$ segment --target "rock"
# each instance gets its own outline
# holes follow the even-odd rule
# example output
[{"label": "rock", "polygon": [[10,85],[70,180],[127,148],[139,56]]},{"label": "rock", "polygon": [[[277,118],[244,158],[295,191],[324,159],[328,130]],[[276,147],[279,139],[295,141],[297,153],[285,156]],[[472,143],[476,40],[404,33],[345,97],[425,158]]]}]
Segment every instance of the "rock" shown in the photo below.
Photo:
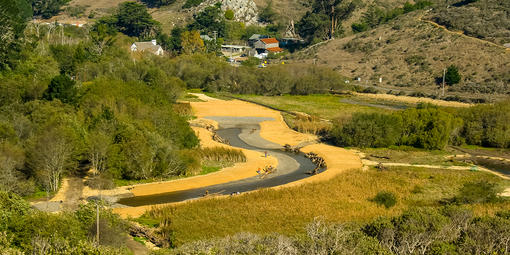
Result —
[{"label": "rock", "polygon": [[192,11],[197,14],[207,7],[212,6],[218,2],[222,3],[221,8],[223,11],[230,10],[234,11],[234,20],[239,22],[243,22],[247,24],[247,25],[258,24],[258,8],[253,0],[207,0],[198,6]]}]

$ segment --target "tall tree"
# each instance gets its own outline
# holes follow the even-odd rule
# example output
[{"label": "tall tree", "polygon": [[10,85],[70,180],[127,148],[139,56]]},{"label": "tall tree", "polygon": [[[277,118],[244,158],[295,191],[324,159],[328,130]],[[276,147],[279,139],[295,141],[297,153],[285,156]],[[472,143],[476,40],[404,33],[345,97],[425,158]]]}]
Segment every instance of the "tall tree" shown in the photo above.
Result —
[{"label": "tall tree", "polygon": [[36,16],[41,17],[47,19],[58,14],[61,10],[62,6],[63,6],[69,2],[71,0],[31,0],[33,12],[35,17]]},{"label": "tall tree", "polygon": [[221,9],[221,3],[217,3],[216,5],[207,7],[201,12],[195,15],[194,16],[195,21],[187,26],[189,30],[197,30],[202,31],[207,33],[211,33],[215,31],[217,32],[219,37],[224,37],[226,33],[226,24],[225,19],[223,13]]},{"label": "tall tree", "polygon": [[75,81],[65,74],[61,74],[53,78],[47,90],[44,94],[43,97],[48,100],[59,99],[64,103],[73,103],[76,98],[77,91],[75,85]]},{"label": "tall tree", "polygon": [[145,5],[134,2],[125,2],[120,5],[116,16],[117,20],[117,26],[121,32],[129,36],[134,36],[144,38],[148,38],[155,37],[158,33],[160,29],[160,25],[158,21],[153,20],[150,14],[149,14]]},{"label": "tall tree", "polygon": [[73,132],[68,128],[54,123],[54,125],[51,125],[40,134],[36,139],[34,144],[29,153],[28,163],[30,167],[44,184],[48,191],[57,191],[63,174],[67,170],[73,167],[75,162],[73,159],[75,138]]},{"label": "tall tree", "polygon": [[188,54],[198,52],[202,52],[204,49],[204,43],[202,39],[200,38],[200,34],[198,31],[194,30],[192,31],[186,31],[182,33],[181,38],[181,42],[182,50],[186,53]]},{"label": "tall tree", "polygon": [[109,29],[108,24],[98,23],[91,30],[89,34],[92,42],[91,46],[89,50],[93,56],[94,55],[98,57],[102,56],[104,51],[111,46],[112,46],[115,41],[114,37],[116,32]]},{"label": "tall tree", "polygon": [[12,192],[16,192],[20,172],[16,170],[18,169],[23,165],[24,161],[24,154],[22,149],[8,142],[0,142],[0,191]]},{"label": "tall tree", "polygon": [[32,17],[32,13],[30,5],[26,0],[0,0],[0,70],[13,65],[12,61],[16,59],[21,49],[23,38],[23,32],[29,18]]},{"label": "tall tree", "polygon": [[[344,0],[316,0],[312,5],[312,12],[308,12],[297,25],[300,34],[306,38],[328,38],[330,39],[342,32],[341,27],[341,21],[349,17],[356,8],[355,2],[348,2]],[[317,29],[313,32],[313,36],[311,36],[305,31],[315,29]],[[327,27],[328,28],[324,31],[323,27]]]}]

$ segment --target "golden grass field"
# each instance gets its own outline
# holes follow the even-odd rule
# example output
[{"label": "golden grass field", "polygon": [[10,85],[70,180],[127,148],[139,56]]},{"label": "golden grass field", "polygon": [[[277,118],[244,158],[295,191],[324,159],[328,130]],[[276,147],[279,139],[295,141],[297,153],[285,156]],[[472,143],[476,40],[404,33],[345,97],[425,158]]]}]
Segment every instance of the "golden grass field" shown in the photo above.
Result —
[{"label": "golden grass field", "polygon": [[[397,167],[384,171],[372,169],[365,171],[354,170],[346,171],[330,180],[282,189],[267,189],[224,199],[209,199],[157,209],[149,213],[149,217],[153,217],[162,221],[170,219],[170,227],[174,232],[177,244],[197,240],[225,236],[240,232],[269,233],[277,232],[290,235],[303,234],[304,226],[317,217],[323,217],[326,221],[337,222],[365,222],[381,216],[397,215],[407,208],[414,206],[437,206],[439,199],[453,197],[464,182],[478,181],[483,179],[506,185],[510,183],[490,173],[455,170],[408,168]],[[395,207],[387,209],[370,201],[380,191],[391,191],[397,195],[398,202]],[[510,209],[510,201],[501,204],[471,206],[477,214],[493,213],[505,209]]]}]

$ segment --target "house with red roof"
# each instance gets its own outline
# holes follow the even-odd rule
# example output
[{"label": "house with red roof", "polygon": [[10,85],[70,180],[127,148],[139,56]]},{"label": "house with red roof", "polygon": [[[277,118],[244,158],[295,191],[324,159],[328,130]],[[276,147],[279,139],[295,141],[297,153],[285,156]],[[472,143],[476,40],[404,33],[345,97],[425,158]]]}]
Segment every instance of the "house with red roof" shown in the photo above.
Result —
[{"label": "house with red roof", "polygon": [[279,47],[279,42],[277,39],[273,38],[263,38],[254,43],[254,47],[257,51],[259,53],[276,53],[283,52],[283,49]]}]

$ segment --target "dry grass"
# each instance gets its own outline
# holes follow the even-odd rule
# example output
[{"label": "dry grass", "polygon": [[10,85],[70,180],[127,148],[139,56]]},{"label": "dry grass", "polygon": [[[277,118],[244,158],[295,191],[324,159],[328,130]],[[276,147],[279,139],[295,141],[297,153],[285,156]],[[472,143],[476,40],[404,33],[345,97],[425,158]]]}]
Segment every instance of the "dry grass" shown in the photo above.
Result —
[{"label": "dry grass", "polygon": [[405,96],[398,96],[386,94],[368,94],[356,93],[357,96],[371,98],[379,100],[390,101],[400,102],[412,104],[416,104],[423,103],[432,104],[445,107],[469,107],[473,105],[471,104],[463,103],[459,102],[451,101],[438,100],[429,98],[425,98]]},{"label": "dry grass", "polygon": [[209,147],[193,150],[198,154],[202,160],[221,162],[222,161],[227,161],[233,163],[246,162],[246,155],[241,150],[224,147]]},{"label": "dry grass", "polygon": [[[275,232],[292,235],[302,233],[304,226],[318,216],[324,217],[327,221],[342,222],[352,221],[359,222],[365,222],[384,215],[397,215],[405,209],[412,206],[433,206],[438,205],[438,199],[453,197],[464,182],[483,179],[500,183],[505,182],[493,175],[484,172],[452,171],[433,169],[423,169],[391,168],[386,171],[369,170],[364,172],[356,170],[348,171],[326,182],[316,183],[276,190],[264,190],[225,199],[213,199],[203,200],[166,207],[148,213],[149,217],[154,217],[163,222],[167,222],[167,228],[173,230],[178,244],[190,241],[224,236],[247,231],[257,233],[271,233]],[[396,206],[389,209],[377,205],[369,200],[382,190],[397,194],[398,201]],[[475,206],[476,212],[485,209],[492,211],[503,209],[510,209],[510,202],[495,206]]]},{"label": "dry grass", "polygon": [[297,131],[303,133],[307,133],[317,135],[326,134],[332,128],[332,124],[328,122],[322,121],[315,121],[303,120],[297,119],[288,124]]},{"label": "dry grass", "polygon": [[[454,165],[465,166],[466,163],[456,161],[451,159],[450,155],[451,156],[456,153],[445,150],[428,151],[412,148],[398,148],[393,149],[383,148],[369,148],[361,149],[367,159],[379,162],[406,163],[420,165],[436,165],[449,166]],[[401,150],[403,149],[410,149],[408,150]]]}]

